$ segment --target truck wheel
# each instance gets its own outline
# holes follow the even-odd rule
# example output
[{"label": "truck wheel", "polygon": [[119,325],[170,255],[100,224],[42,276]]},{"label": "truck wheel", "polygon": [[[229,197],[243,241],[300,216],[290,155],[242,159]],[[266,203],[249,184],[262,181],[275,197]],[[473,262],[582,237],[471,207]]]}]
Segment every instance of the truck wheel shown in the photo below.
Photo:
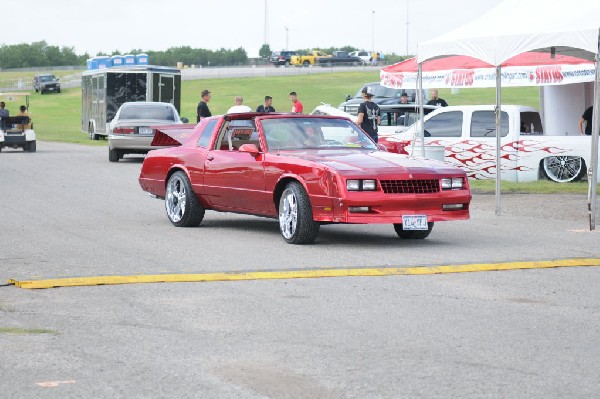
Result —
[{"label": "truck wheel", "polygon": [[281,196],[279,204],[279,217],[280,231],[284,240],[290,244],[309,244],[314,242],[319,234],[320,224],[313,220],[311,207],[309,197],[301,184],[297,182],[290,182],[286,187]]},{"label": "truck wheel", "polygon": [[172,224],[178,227],[194,227],[200,225],[205,214],[205,210],[201,204],[193,191],[190,183],[186,174],[181,171],[177,171],[169,178],[166,189],[165,204],[167,215]]},{"label": "truck wheel", "polygon": [[285,61],[285,67],[289,67],[290,65],[290,61]]},{"label": "truck wheel", "polygon": [[330,68],[333,67],[333,63],[330,61],[326,63],[326,66]]},{"label": "truck wheel", "polygon": [[358,66],[358,62],[356,61],[355,60],[352,64],[352,66],[356,66],[354,67]]},{"label": "truck wheel", "polygon": [[121,155],[119,150],[109,148],[109,162],[118,162],[122,155]]},{"label": "truck wheel", "polygon": [[304,61],[302,65],[305,67],[309,67],[310,66],[310,62],[308,61]]},{"label": "truck wheel", "polygon": [[424,239],[428,237],[432,230],[435,222],[428,222],[428,230],[403,230],[402,224],[394,224],[394,228],[398,236],[402,239]]},{"label": "truck wheel", "polygon": [[584,160],[580,157],[576,156],[553,156],[542,159],[544,175],[549,179],[555,182],[562,183],[581,180],[585,175],[587,171]]}]

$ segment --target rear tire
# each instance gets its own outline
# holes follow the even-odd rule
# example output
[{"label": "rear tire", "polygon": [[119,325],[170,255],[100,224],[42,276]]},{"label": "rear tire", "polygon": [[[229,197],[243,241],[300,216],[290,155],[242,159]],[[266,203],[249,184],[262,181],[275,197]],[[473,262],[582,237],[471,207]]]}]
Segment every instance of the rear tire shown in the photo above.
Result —
[{"label": "rear tire", "polygon": [[193,191],[187,175],[181,171],[177,171],[169,178],[166,189],[165,200],[165,206],[167,215],[172,224],[178,227],[195,227],[201,224],[205,214],[205,210]]},{"label": "rear tire", "polygon": [[109,148],[109,162],[118,162],[122,156],[119,150]]},{"label": "rear tire", "polygon": [[398,236],[402,239],[424,239],[428,237],[432,230],[435,222],[428,222],[428,230],[402,230],[403,224],[394,224],[394,228]]},{"label": "rear tire", "polygon": [[30,152],[31,153],[36,152],[36,142],[34,139],[33,141],[27,142],[25,146],[24,147],[24,151]]},{"label": "rear tire", "polygon": [[543,159],[542,164],[544,175],[550,180],[560,183],[579,181],[586,175],[587,171],[583,158],[576,156],[552,156]]},{"label": "rear tire", "polygon": [[284,240],[288,243],[300,245],[313,243],[319,235],[320,223],[313,221],[312,210],[309,198],[306,192],[301,184],[297,182],[290,182],[286,187],[281,196],[279,204],[279,217],[280,231]]}]

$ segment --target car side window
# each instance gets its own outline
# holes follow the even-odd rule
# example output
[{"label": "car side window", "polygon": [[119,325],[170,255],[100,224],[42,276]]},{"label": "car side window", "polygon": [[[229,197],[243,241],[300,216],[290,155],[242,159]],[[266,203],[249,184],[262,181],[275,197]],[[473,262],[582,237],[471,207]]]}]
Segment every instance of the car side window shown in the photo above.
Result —
[{"label": "car side window", "polygon": [[[472,115],[470,131],[470,137],[496,137],[496,128],[495,111],[474,111]],[[508,133],[508,113],[504,112],[501,112],[501,137],[505,137]]]},{"label": "car side window", "polygon": [[197,144],[198,146],[207,147],[209,143],[213,133],[217,120],[212,120],[206,125],[199,138]]},{"label": "car side window", "polygon": [[459,137],[462,135],[463,113],[462,111],[452,111],[441,113],[432,117],[424,123],[425,135],[427,137]]}]

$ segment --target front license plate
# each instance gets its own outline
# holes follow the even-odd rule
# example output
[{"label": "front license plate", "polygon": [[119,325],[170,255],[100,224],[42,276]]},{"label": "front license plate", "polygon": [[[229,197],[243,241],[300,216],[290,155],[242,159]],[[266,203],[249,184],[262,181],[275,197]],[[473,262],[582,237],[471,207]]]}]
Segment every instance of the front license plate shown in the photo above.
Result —
[{"label": "front license plate", "polygon": [[139,134],[153,134],[153,130],[152,128],[144,127],[140,127],[138,131]]},{"label": "front license plate", "polygon": [[427,215],[403,215],[402,220],[403,218],[403,230],[428,230]]}]

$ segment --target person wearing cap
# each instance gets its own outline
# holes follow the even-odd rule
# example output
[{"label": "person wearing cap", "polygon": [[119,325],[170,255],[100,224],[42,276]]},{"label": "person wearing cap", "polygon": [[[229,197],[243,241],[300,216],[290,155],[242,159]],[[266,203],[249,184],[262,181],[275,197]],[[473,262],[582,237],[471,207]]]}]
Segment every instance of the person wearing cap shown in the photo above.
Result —
[{"label": "person wearing cap", "polygon": [[362,89],[362,96],[365,101],[360,104],[358,111],[357,123],[377,144],[378,140],[378,126],[381,122],[379,106],[371,100],[374,96],[373,87],[367,86]]},{"label": "person wearing cap", "polygon": [[408,96],[406,92],[404,92],[401,94],[400,103],[402,104],[406,104],[410,101],[408,101]]},{"label": "person wearing cap", "polygon": [[297,97],[297,93],[295,91],[291,91],[293,92],[290,92],[290,99],[292,102],[292,107],[291,112],[293,113],[302,114],[303,112],[303,104],[299,101]]},{"label": "person wearing cap", "polygon": [[234,113],[252,112],[252,110],[249,106],[243,105],[243,97],[241,96],[235,96],[234,99],[234,106],[230,107],[228,111],[227,110],[227,114]]},{"label": "person wearing cap", "polygon": [[197,122],[198,124],[201,120],[203,118],[212,116],[207,104],[210,101],[211,97],[211,92],[206,89],[201,92],[201,96],[202,98],[197,107]]},{"label": "person wearing cap", "polygon": [[273,106],[272,108],[272,97],[267,95],[266,97],[265,95],[264,105],[259,105],[256,110],[256,112],[268,112],[266,113],[276,112],[274,108]]}]

